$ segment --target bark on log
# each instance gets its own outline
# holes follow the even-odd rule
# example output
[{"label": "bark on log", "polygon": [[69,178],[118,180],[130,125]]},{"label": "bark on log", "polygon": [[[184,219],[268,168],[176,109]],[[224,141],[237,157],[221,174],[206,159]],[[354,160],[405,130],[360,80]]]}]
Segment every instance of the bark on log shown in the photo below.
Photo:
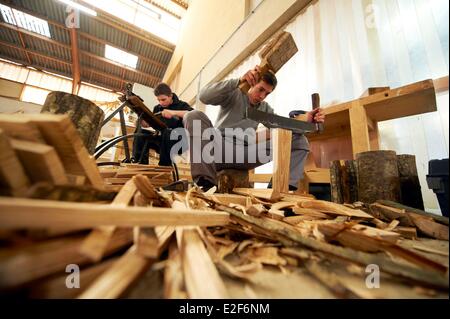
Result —
[{"label": "bark on log", "polygon": [[400,184],[402,204],[415,208],[422,210],[424,210],[424,206],[420,183],[419,181],[416,164],[415,155],[397,155]]},{"label": "bark on log", "polygon": [[355,161],[351,160],[339,160],[331,162],[330,168],[331,186],[332,201],[338,203],[353,203],[358,200],[357,177],[357,172],[356,165]]},{"label": "bark on log", "polygon": [[380,199],[391,200],[391,201],[400,202],[400,182],[398,170],[397,157],[395,151],[369,151],[356,154],[357,169],[358,177],[358,197],[360,201],[370,204]]},{"label": "bark on log", "polygon": [[104,118],[104,111],[92,102],[88,100],[78,96],[64,92],[54,91],[48,94],[40,113],[67,114],[74,124],[90,154],[93,154],[98,140],[101,128],[101,124]]}]

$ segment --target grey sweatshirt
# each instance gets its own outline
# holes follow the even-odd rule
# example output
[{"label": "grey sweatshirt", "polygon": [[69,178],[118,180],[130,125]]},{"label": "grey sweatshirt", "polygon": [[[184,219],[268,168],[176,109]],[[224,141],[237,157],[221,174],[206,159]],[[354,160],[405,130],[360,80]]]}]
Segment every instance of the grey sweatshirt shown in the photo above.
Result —
[{"label": "grey sweatshirt", "polygon": [[[249,119],[245,119],[245,112],[246,108],[251,106],[248,96],[238,88],[239,83],[239,79],[233,79],[225,81],[210,84],[203,88],[200,92],[199,98],[202,103],[212,105],[220,105],[220,108],[215,127],[223,131],[226,128],[242,128],[243,130],[250,128],[256,129],[259,123]],[[267,102],[263,101],[255,106],[258,110],[273,114],[274,111]]]}]

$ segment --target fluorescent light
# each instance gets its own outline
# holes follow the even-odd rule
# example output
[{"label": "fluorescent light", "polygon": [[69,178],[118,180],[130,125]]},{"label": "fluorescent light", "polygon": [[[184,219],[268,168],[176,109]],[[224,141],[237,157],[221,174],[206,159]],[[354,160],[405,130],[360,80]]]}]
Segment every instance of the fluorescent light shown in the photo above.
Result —
[{"label": "fluorescent light", "polygon": [[79,10],[84,12],[88,14],[93,16],[97,16],[97,15],[96,11],[95,11],[80,4],[70,0],[57,0]]},{"label": "fluorescent light", "polygon": [[108,45],[105,45],[105,57],[118,63],[123,64],[132,68],[136,68],[138,60],[138,56],[134,55]]}]

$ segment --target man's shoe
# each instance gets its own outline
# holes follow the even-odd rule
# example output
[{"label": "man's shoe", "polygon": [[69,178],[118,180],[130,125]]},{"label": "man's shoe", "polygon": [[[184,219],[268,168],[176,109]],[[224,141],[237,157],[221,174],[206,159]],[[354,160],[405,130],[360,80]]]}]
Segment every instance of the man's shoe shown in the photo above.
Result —
[{"label": "man's shoe", "polygon": [[197,186],[202,187],[202,189],[205,193],[206,192],[213,187],[218,186],[216,185],[205,178],[204,177],[200,177],[197,182],[196,181]]}]

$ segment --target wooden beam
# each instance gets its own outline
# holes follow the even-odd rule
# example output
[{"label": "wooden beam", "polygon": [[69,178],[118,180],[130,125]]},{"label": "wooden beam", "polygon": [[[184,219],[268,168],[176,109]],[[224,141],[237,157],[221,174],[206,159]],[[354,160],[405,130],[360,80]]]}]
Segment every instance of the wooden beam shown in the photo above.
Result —
[{"label": "wooden beam", "polygon": [[79,49],[78,46],[77,32],[75,28],[73,27],[71,28],[70,29],[71,49],[72,57],[72,94],[73,94],[77,95],[78,93],[81,80],[80,71]]},{"label": "wooden beam", "polygon": [[75,227],[92,227],[104,225],[110,225],[127,227],[140,226],[183,225],[215,226],[226,225],[229,221],[229,217],[227,213],[199,210],[187,210],[153,207],[130,207],[122,208],[99,204],[60,202],[43,200],[21,199],[13,199],[4,197],[0,197],[0,229],[55,227],[69,224]]},{"label": "wooden beam", "polygon": [[273,147],[274,145],[273,156],[273,165],[274,169],[272,185],[273,189],[273,198],[276,198],[280,193],[289,191],[289,173],[290,167],[292,132],[287,130],[281,129],[273,129],[271,135],[272,133]]},{"label": "wooden beam", "polygon": [[53,147],[43,144],[20,140],[12,139],[11,144],[23,165],[26,172],[33,182],[40,182],[44,181],[49,182],[52,184],[63,185],[68,183],[68,179],[61,161]]},{"label": "wooden beam", "polygon": [[368,151],[370,151],[370,147],[368,127],[368,123],[366,111],[358,101],[352,102],[352,106],[349,111],[352,141],[352,148],[353,156],[355,157],[357,153]]}]

